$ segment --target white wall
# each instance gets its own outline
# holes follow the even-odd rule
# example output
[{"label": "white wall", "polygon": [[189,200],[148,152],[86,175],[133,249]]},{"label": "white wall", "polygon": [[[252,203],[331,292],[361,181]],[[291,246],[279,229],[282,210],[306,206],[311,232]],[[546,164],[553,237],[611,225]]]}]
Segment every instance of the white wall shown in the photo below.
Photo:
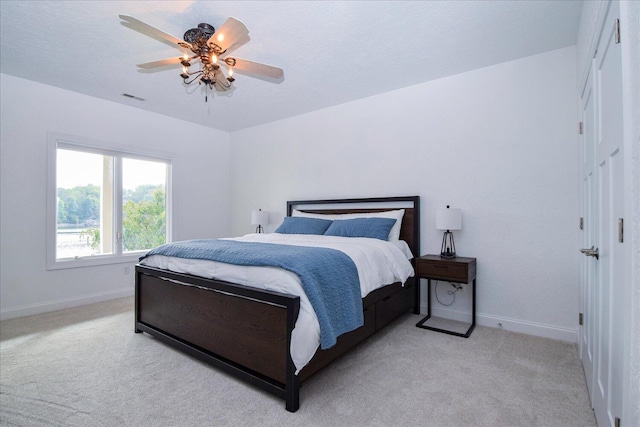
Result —
[{"label": "white wall", "polygon": [[[579,288],[577,240],[578,198],[576,83],[576,51],[574,46],[469,72],[232,133],[232,234],[251,233],[250,210],[258,208],[274,211],[273,220],[279,220],[285,213],[285,200],[375,196],[420,195],[422,206],[422,253],[439,253],[442,233],[434,229],[434,208],[448,204],[463,209],[463,230],[454,233],[458,255],[478,257],[478,322],[492,327],[501,322],[504,328],[572,341],[576,339]],[[464,318],[470,311],[470,292],[463,293],[450,310],[440,309],[437,314]]]},{"label": "white wall", "polygon": [[139,151],[145,149],[173,153],[172,169],[174,208],[173,212],[174,240],[229,235],[229,169],[230,149],[228,133],[49,86],[2,74],[0,78],[1,97],[0,243],[0,314],[3,319],[133,294],[133,264],[126,264],[47,271],[45,255],[47,164],[47,132],[59,132],[112,143]]},{"label": "white wall", "polygon": [[[463,209],[463,230],[454,234],[459,255],[478,257],[478,322],[483,324],[574,341],[578,304],[577,218],[578,214],[576,124],[576,50],[571,47],[477,70],[229,134],[2,74],[2,128],[0,313],[5,318],[132,293],[132,276],[124,274],[124,265],[45,271],[46,132],[67,133],[138,148],[148,147],[176,153],[173,165],[175,212],[174,240],[251,233],[250,210],[258,208],[274,211],[273,218],[283,217],[286,199],[412,195],[422,197],[422,253],[438,253],[442,234],[433,228],[435,207],[448,204]],[[465,319],[469,312],[469,291],[459,295],[452,311],[440,308],[437,314]]]}]

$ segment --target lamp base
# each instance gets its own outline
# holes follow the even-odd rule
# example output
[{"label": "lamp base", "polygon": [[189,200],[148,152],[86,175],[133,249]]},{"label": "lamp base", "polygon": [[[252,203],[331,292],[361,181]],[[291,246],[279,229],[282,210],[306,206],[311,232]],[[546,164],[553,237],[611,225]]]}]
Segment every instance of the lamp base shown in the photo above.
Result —
[{"label": "lamp base", "polygon": [[258,225],[256,229],[256,233],[263,233],[263,229],[264,230],[262,226],[260,225]]},{"label": "lamp base", "polygon": [[448,229],[444,234],[441,248],[441,252],[440,256],[444,258],[456,258],[455,246],[452,232]]}]

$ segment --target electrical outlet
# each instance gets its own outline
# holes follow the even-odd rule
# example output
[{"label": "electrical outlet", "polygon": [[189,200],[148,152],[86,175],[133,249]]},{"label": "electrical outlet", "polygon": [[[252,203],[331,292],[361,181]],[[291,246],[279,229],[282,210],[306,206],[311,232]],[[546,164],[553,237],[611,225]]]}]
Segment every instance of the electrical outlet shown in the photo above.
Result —
[{"label": "electrical outlet", "polygon": [[131,267],[129,266],[125,266],[123,270],[123,275],[129,275],[131,271]]}]

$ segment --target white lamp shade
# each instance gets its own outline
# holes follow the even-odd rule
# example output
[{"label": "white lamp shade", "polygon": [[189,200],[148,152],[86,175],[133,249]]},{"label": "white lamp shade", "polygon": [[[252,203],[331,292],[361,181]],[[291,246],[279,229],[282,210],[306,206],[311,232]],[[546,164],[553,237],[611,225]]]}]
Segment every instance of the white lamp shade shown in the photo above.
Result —
[{"label": "white lamp shade", "polygon": [[254,225],[265,225],[269,223],[269,212],[267,211],[257,210],[253,210],[251,213],[251,224]]},{"label": "white lamp shade", "polygon": [[454,208],[438,208],[436,211],[436,229],[441,230],[460,230],[462,225],[462,214],[460,209]]}]

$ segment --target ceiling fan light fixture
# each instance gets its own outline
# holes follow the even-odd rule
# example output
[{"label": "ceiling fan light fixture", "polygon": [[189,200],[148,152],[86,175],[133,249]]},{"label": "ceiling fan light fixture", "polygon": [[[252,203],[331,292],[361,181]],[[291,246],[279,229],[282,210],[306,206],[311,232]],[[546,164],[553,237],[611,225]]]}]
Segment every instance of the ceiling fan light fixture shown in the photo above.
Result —
[{"label": "ceiling fan light fixture", "polygon": [[189,61],[185,59],[184,58],[181,62],[181,63],[183,66],[183,72],[181,75],[183,78],[188,77],[189,73],[189,70],[188,70],[191,65]]},{"label": "ceiling fan light fixture", "polygon": [[[138,64],[138,68],[146,69],[176,65],[182,65],[182,72],[180,76],[183,80],[183,84],[189,85],[197,81],[199,85],[204,84],[207,90],[229,91],[234,80],[234,67],[243,71],[276,79],[283,80],[283,69],[238,58],[226,57],[228,49],[237,47],[249,41],[248,30],[242,22],[232,17],[228,18],[217,31],[211,24],[201,23],[196,27],[186,31],[182,40],[155,28],[135,18],[125,15],[119,15],[125,26],[162,41],[168,41],[183,52],[183,57],[174,57],[142,64]],[[227,69],[226,73],[221,69],[222,61]],[[197,66],[195,71],[190,71],[192,65]],[[189,51],[193,53],[191,57]]]}]

